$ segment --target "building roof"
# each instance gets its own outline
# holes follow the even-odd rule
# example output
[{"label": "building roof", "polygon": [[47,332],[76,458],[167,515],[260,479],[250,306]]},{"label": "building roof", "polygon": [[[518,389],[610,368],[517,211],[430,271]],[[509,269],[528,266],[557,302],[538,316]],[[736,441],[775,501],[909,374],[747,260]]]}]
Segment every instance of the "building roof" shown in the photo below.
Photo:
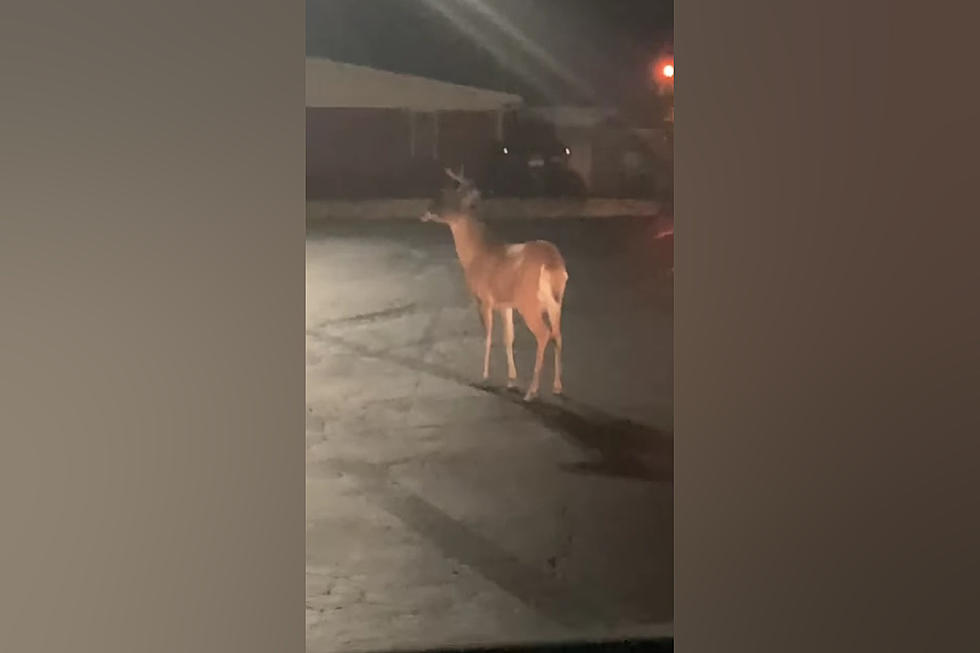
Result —
[{"label": "building roof", "polygon": [[308,57],[306,61],[306,108],[394,108],[426,111],[449,110],[491,110],[515,107],[523,103],[522,97],[512,94],[444,82],[427,78],[381,70],[322,58]]}]

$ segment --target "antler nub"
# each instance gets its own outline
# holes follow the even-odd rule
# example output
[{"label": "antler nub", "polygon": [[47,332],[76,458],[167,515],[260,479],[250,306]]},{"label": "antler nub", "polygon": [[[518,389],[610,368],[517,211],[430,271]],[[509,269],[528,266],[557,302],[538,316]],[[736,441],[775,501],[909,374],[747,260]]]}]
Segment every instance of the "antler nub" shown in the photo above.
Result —
[{"label": "antler nub", "polygon": [[446,174],[453,180],[460,184],[465,183],[464,170],[462,164],[459,173],[454,172],[449,168],[445,168]]}]

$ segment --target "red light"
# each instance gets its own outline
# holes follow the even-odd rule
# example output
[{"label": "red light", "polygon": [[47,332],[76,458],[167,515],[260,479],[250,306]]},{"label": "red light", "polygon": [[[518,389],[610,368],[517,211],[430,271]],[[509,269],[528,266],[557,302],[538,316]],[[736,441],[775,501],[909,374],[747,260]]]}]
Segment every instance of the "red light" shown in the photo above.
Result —
[{"label": "red light", "polygon": [[674,73],[675,73],[673,56],[665,55],[657,58],[651,62],[650,73],[652,80],[661,92],[672,90],[674,81]]}]

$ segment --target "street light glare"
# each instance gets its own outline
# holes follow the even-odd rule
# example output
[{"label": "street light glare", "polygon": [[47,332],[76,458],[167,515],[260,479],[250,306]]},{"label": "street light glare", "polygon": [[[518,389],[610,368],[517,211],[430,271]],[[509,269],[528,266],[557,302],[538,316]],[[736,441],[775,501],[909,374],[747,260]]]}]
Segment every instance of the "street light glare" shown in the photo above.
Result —
[{"label": "street light glare", "polygon": [[674,68],[672,64],[668,64],[663,67],[663,72],[664,76],[668,78],[672,78],[674,74]]}]

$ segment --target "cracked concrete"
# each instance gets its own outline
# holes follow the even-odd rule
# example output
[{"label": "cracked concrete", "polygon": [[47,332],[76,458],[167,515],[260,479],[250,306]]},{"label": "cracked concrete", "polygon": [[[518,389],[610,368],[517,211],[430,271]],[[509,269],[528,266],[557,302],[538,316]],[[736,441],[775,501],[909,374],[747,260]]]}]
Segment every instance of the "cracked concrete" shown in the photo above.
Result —
[{"label": "cracked concrete", "polygon": [[[499,224],[501,233],[515,240],[543,237],[555,240],[565,253],[571,274],[564,321],[566,401],[555,400],[547,394],[531,406],[503,388],[505,365],[498,330],[489,388],[481,383],[482,327],[466,294],[447,230],[412,222],[326,225],[307,238],[307,650],[319,652],[402,649],[666,634],[672,620],[672,296],[651,253],[643,248],[644,224],[633,221],[549,221]],[[534,342],[522,324],[517,326],[516,358],[522,384],[527,384]],[[550,367],[546,367],[542,386],[549,386]]]}]

